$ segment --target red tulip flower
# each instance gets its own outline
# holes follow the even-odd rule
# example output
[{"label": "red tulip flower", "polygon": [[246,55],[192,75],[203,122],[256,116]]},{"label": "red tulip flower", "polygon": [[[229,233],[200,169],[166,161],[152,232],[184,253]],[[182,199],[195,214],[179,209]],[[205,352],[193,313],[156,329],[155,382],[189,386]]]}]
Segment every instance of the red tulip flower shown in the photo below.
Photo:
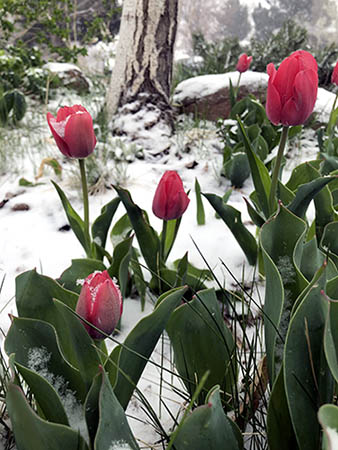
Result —
[{"label": "red tulip flower", "polygon": [[267,70],[269,77],[266,106],[266,112],[269,119],[274,125],[281,124],[285,126],[291,126],[304,124],[312,112],[317,98],[318,82],[318,69],[316,61],[312,55],[306,51],[300,50],[293,53],[283,60],[277,71],[272,63],[267,66]]},{"label": "red tulip flower", "polygon": [[77,158],[84,158],[90,155],[94,150],[96,143],[96,138],[94,133],[92,117],[84,107],[80,105],[76,105],[69,107],[66,106],[59,109],[56,118],[50,113],[47,113],[47,121],[56,143],[62,153],[68,157]]},{"label": "red tulip flower", "polygon": [[331,81],[333,84],[338,85],[338,60],[335,66],[332,74]]},{"label": "red tulip flower", "polygon": [[245,72],[248,70],[252,60],[252,56],[249,56],[248,58],[247,54],[244,53],[239,57],[238,62],[236,68],[236,70],[240,72],[241,73]]},{"label": "red tulip flower", "polygon": [[163,220],[172,220],[181,217],[187,208],[190,200],[184,190],[182,180],[176,171],[166,171],[162,177],[157,187],[153,201],[152,208],[154,215]]},{"label": "red tulip flower", "polygon": [[[85,280],[80,293],[76,308],[76,312],[82,317],[108,335],[111,334],[117,325],[122,313],[123,306],[121,292],[109,276],[106,270],[102,272],[95,272],[88,276]],[[104,339],[106,336],[84,322],[83,323],[90,336],[94,339]]]}]

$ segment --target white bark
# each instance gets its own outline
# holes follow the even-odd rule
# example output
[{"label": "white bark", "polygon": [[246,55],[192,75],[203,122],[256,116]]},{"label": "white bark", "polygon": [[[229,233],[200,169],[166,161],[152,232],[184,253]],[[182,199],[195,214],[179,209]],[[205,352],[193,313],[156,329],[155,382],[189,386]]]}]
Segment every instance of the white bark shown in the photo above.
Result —
[{"label": "white bark", "polygon": [[169,107],[169,97],[172,72],[173,50],[177,25],[177,8],[178,0],[124,0],[119,40],[116,58],[116,63],[112,74],[110,86],[107,96],[107,113],[109,118],[115,113],[118,107],[135,100],[141,94],[148,94],[157,102],[159,101],[163,108]]}]

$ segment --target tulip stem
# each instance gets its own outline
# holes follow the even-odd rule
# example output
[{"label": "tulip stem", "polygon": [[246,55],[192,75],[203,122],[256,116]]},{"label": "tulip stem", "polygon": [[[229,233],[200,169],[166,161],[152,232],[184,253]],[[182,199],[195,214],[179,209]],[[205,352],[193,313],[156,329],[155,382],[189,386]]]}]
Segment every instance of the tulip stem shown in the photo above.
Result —
[{"label": "tulip stem", "polygon": [[162,262],[165,262],[165,248],[167,232],[167,227],[168,223],[167,220],[163,219],[162,224],[162,230],[160,248],[160,263],[162,266]]},{"label": "tulip stem", "polygon": [[91,257],[91,243],[89,229],[89,208],[88,191],[86,174],[85,167],[85,160],[83,159],[79,159],[79,163],[81,176],[81,180],[83,196],[84,214],[84,227],[85,225],[84,233],[85,231],[86,249],[87,257]]},{"label": "tulip stem", "polygon": [[236,88],[235,89],[235,94],[237,100],[237,95],[238,93],[240,82],[242,74],[240,71],[239,75]]},{"label": "tulip stem", "polygon": [[282,133],[278,150],[277,156],[275,162],[272,178],[270,190],[269,200],[269,204],[270,214],[272,214],[275,210],[275,199],[277,190],[277,186],[282,159],[285,147],[287,141],[289,126],[283,126]]}]

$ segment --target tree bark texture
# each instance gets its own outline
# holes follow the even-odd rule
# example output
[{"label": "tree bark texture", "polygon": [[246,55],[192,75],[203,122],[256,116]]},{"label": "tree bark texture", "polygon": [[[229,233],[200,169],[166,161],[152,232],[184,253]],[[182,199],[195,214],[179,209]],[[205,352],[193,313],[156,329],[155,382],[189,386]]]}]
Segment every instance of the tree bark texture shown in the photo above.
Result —
[{"label": "tree bark texture", "polygon": [[178,0],[124,0],[118,46],[115,66],[112,74],[110,86],[107,96],[107,108],[108,120],[122,106],[137,101],[143,104],[149,103],[155,105],[166,115],[170,110],[169,99],[172,76],[173,52],[177,26],[177,20]]}]

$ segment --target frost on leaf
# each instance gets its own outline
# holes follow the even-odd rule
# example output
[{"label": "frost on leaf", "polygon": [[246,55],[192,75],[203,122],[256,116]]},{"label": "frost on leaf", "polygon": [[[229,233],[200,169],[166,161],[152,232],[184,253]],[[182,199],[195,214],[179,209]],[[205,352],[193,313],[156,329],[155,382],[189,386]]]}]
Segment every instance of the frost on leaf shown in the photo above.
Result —
[{"label": "frost on leaf", "polygon": [[29,349],[27,366],[30,370],[34,371],[46,380],[54,389],[57,393],[60,399],[68,418],[69,423],[72,428],[79,431],[83,438],[88,441],[88,433],[85,421],[84,410],[83,405],[76,399],[76,392],[68,388],[68,381],[65,380],[63,376],[54,374],[49,370],[48,365],[51,359],[52,355],[45,346],[35,347]]}]

